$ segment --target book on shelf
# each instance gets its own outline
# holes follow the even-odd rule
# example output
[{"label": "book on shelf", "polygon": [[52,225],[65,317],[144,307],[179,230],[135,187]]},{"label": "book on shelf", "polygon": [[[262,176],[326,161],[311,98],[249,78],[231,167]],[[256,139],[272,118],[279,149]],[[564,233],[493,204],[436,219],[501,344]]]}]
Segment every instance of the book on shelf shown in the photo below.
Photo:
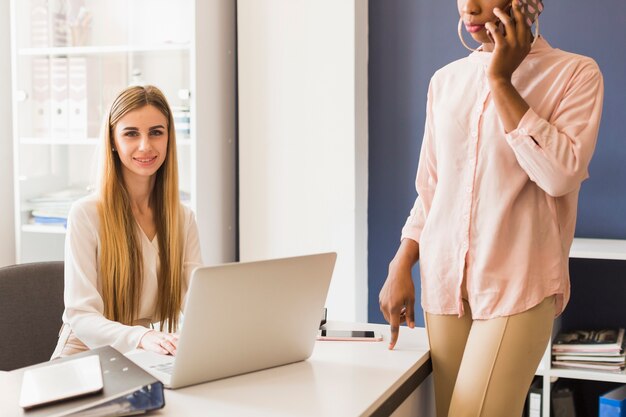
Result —
[{"label": "book on shelf", "polygon": [[621,372],[626,365],[626,357],[624,351],[624,328],[617,329],[585,330],[568,331],[559,333],[553,343],[552,349],[553,359],[552,363],[554,366],[578,369],[592,369],[613,372]]},{"label": "book on shelf", "polygon": [[566,352],[584,352],[588,353],[599,352],[622,352],[624,340],[624,327],[617,329],[585,330],[577,330],[562,332],[558,334],[553,343],[552,348],[553,353]]},{"label": "book on shelf", "polygon": [[558,354],[554,356],[556,361],[570,361],[597,362],[604,362],[620,364],[624,365],[625,361],[626,362],[624,353],[620,355],[614,356],[606,356],[584,355],[562,355]]},{"label": "book on shelf", "polygon": [[620,364],[601,362],[594,362],[572,361],[559,361],[553,360],[551,364],[557,367],[575,369],[577,368],[612,372],[620,372],[624,370],[624,364]]}]

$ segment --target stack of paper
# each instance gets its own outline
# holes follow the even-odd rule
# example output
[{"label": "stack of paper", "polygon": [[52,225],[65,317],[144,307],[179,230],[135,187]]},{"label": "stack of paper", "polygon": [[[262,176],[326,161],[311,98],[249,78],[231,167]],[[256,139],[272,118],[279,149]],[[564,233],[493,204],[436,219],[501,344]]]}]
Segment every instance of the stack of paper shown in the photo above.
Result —
[{"label": "stack of paper", "polygon": [[43,194],[27,200],[32,209],[31,213],[32,219],[32,223],[53,225],[53,224],[65,226],[70,208],[73,202],[80,198],[89,194],[89,190],[82,188],[70,188],[59,191]]},{"label": "stack of paper", "polygon": [[575,368],[594,369],[608,371],[622,371],[626,365],[626,357],[624,351],[624,328],[618,329],[588,330],[578,330],[559,333],[552,346],[553,359],[552,364],[556,366]]}]

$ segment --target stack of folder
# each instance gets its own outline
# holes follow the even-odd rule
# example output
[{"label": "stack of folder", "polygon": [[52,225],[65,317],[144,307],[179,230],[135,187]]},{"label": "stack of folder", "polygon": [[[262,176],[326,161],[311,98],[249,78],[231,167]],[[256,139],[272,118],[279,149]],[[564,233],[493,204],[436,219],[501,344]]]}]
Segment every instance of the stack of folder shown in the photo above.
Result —
[{"label": "stack of folder", "polygon": [[[122,354],[110,346],[106,346],[60,359],[0,374],[0,384],[3,388],[0,392],[0,413],[3,417],[24,416],[34,417],[47,416],[85,416],[96,417],[101,416],[137,414],[161,408],[165,405],[163,387],[162,383],[136,365]],[[69,375],[59,376],[56,382],[50,377],[55,372],[39,372],[44,368],[53,371],[53,367],[66,362],[83,360],[92,356],[98,357],[100,366],[95,368],[101,371],[101,389],[78,390],[82,395],[65,398],[60,398],[53,402],[47,400],[39,404],[32,402],[32,398],[38,398],[33,380],[39,378],[40,385],[48,384],[50,390],[56,390],[53,384],[62,382]],[[94,378],[93,372],[84,380],[80,384],[90,385]],[[86,365],[81,362],[81,367]]]}]

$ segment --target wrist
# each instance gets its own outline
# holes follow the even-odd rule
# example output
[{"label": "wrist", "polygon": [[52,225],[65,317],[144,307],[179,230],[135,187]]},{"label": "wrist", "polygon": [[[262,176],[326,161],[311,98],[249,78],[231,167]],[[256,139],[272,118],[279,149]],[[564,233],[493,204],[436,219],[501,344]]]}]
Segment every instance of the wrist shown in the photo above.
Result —
[{"label": "wrist", "polygon": [[400,254],[396,254],[396,255],[391,261],[389,265],[389,271],[395,271],[406,270],[410,271],[417,260],[414,260],[413,257],[408,256]]},{"label": "wrist", "polygon": [[492,91],[497,89],[504,88],[508,88],[513,87],[512,83],[511,78],[503,75],[489,75],[488,78],[489,83]]},{"label": "wrist", "polygon": [[143,344],[145,337],[151,333],[156,332],[154,331],[156,330],[150,329],[144,333],[141,337],[137,346],[138,348],[142,349],[144,348],[144,344]]}]

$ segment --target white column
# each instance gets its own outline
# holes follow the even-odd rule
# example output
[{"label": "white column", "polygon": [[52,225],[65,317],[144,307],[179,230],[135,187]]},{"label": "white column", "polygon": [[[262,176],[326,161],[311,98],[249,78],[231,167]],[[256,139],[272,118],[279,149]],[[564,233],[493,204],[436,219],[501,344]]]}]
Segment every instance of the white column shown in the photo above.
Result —
[{"label": "white column", "polygon": [[0,267],[16,263],[15,244],[15,230],[14,221],[15,217],[14,206],[13,138],[12,122],[11,61],[11,46],[10,1],[2,0],[0,4],[0,57],[3,57],[0,61],[0,159],[0,206]]},{"label": "white column", "polygon": [[193,61],[195,65],[192,80],[192,122],[195,126],[196,138],[195,145],[192,151],[194,168],[192,202],[196,212],[204,264],[215,264],[234,261],[236,257],[236,61],[236,4],[231,0],[204,1],[198,0],[195,3],[195,44],[193,50]]},{"label": "white column", "polygon": [[331,320],[367,320],[367,0],[238,0],[239,178],[240,260],[281,257],[326,251],[337,251],[338,257],[327,303]]}]

